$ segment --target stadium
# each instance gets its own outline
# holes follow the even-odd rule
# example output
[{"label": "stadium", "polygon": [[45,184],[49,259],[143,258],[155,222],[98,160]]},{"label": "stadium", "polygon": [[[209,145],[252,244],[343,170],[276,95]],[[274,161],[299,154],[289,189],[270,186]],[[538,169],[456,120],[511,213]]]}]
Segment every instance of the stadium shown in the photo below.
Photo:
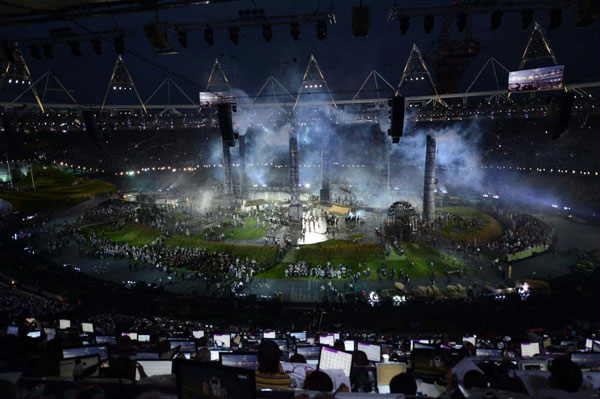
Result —
[{"label": "stadium", "polygon": [[598,323],[599,243],[599,104],[597,3],[589,0],[406,2],[179,1],[2,1],[0,95],[0,398],[410,398],[420,396],[455,398],[597,398],[600,384],[600,332]]}]

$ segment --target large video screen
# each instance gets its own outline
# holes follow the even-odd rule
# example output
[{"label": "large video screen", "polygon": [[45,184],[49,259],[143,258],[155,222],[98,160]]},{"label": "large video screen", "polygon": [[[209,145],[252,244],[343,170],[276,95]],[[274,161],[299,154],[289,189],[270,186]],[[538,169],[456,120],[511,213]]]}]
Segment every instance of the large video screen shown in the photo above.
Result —
[{"label": "large video screen", "polygon": [[564,65],[558,65],[554,66],[515,71],[509,73],[508,91],[512,92],[534,90],[559,89],[563,87]]}]

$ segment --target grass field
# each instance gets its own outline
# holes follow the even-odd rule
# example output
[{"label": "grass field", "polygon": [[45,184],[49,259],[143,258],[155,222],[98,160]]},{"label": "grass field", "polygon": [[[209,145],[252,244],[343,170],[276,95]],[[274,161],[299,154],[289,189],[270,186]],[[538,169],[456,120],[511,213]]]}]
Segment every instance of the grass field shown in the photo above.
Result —
[{"label": "grass field", "polygon": [[165,245],[169,247],[194,247],[203,248],[212,252],[222,252],[231,254],[243,258],[255,259],[259,262],[268,262],[275,265],[278,249],[272,246],[250,245],[244,245],[220,242],[206,241],[202,235],[192,235],[188,236],[175,236],[167,238]]},{"label": "grass field", "polygon": [[495,240],[503,234],[503,227],[499,222],[489,215],[479,210],[472,208],[455,206],[457,207],[443,207],[435,209],[440,212],[445,212],[453,214],[463,219],[467,219],[476,218],[479,222],[479,227],[465,228],[456,223],[450,222],[442,231],[442,235],[455,240],[463,242],[472,242],[475,237],[482,242],[487,242]]},{"label": "grass field", "polygon": [[[376,279],[376,269],[386,263],[388,268],[393,267],[396,271],[400,268],[411,277],[430,277],[429,264],[433,262],[436,275],[442,275],[446,269],[453,270],[464,264],[424,243],[402,243],[406,254],[401,256],[393,250],[389,256],[384,256],[383,251],[375,244],[360,244],[349,241],[331,240],[321,243],[303,246],[298,249],[289,250],[280,263],[271,269],[257,275],[258,278],[266,278],[285,279],[285,270],[290,263],[303,260],[315,265],[320,264],[324,266],[328,260],[337,267],[341,262],[355,272],[361,271],[362,279],[365,279],[364,273],[368,267],[371,271],[371,276],[367,279],[372,280]],[[411,261],[415,262],[413,267],[409,266]]]},{"label": "grass field", "polygon": [[[212,252],[222,252],[232,254],[239,257],[254,259],[260,262],[269,262],[275,265],[278,251],[276,247],[256,245],[243,245],[220,242],[205,241],[204,236],[199,234],[193,234],[189,236],[174,236],[166,238],[165,245],[168,247],[194,247],[203,248]],[[94,230],[99,237],[109,239],[115,242],[126,242],[132,245],[141,246],[149,244],[163,234],[159,231],[135,222],[127,222],[121,227],[117,227],[116,224],[95,226],[86,229],[87,232]]]},{"label": "grass field", "polygon": [[27,211],[35,211],[56,206],[65,207],[71,206],[76,204],[99,193],[109,192],[117,192],[115,186],[107,182],[94,179],[88,179],[78,178],[53,168],[34,168],[33,173],[36,189],[35,191],[30,190],[31,184],[31,174],[23,177],[15,183],[15,187],[23,189],[28,191],[4,191],[0,192],[0,198],[4,199],[12,204],[14,210]]},{"label": "grass field", "polygon": [[262,223],[257,229],[256,224],[256,219],[252,218],[246,218],[246,227],[235,227],[230,238],[237,241],[248,240],[260,238],[264,237],[267,233],[267,229],[263,228]]},{"label": "grass field", "polygon": [[160,231],[154,229],[135,222],[127,222],[123,227],[117,228],[114,223],[109,226],[105,225],[96,226],[86,229],[88,232],[93,230],[99,238],[104,238],[116,242],[125,242],[135,246],[143,246],[149,244],[162,235]]}]

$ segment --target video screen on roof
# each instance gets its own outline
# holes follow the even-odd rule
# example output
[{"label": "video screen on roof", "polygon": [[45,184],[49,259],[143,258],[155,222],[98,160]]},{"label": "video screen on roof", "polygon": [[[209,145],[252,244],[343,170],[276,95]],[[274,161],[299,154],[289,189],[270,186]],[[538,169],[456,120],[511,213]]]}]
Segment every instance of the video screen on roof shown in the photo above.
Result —
[{"label": "video screen on roof", "polygon": [[538,90],[559,89],[563,87],[564,69],[564,65],[553,66],[509,72],[508,89],[511,92]]}]

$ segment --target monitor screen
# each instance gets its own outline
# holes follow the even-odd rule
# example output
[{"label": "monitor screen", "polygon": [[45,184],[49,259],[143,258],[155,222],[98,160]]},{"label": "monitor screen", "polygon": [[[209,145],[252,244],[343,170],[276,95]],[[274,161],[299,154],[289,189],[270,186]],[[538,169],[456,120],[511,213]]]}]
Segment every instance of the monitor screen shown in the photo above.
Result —
[{"label": "monitor screen", "polygon": [[357,345],[357,351],[362,351],[366,354],[369,361],[378,362],[382,361],[381,360],[381,345],[365,343],[358,342]]},{"label": "monitor screen", "polygon": [[117,340],[115,336],[96,336],[95,339],[96,339],[96,343],[101,344],[105,343],[112,344],[116,344],[117,342]]},{"label": "monitor screen", "polygon": [[196,345],[194,341],[178,340],[170,340],[170,348],[172,349],[176,347],[180,346],[180,348],[179,352],[184,353],[191,353],[196,352]]},{"label": "monitor screen", "polygon": [[154,352],[137,352],[134,358],[138,360],[147,360],[158,359],[160,358],[158,353]]},{"label": "monitor screen", "polygon": [[416,340],[411,340],[410,343],[410,348],[411,352],[415,347],[415,344],[429,344],[430,341],[426,339],[420,339]]},{"label": "monitor screen", "polygon": [[205,334],[203,330],[193,330],[192,334],[195,339],[199,339],[203,337],[204,337]]},{"label": "monitor screen", "polygon": [[571,361],[578,365],[581,369],[595,369],[600,368],[600,353],[573,352],[575,353],[571,353]]},{"label": "monitor screen", "polygon": [[276,332],[274,331],[267,331],[263,332],[263,338],[266,339],[275,339],[276,337]]},{"label": "monitor screen", "polygon": [[502,356],[502,350],[500,349],[479,348],[476,348],[476,356],[479,357],[498,357]]},{"label": "monitor screen", "polygon": [[346,351],[354,352],[355,344],[354,340],[344,340],[344,346]]},{"label": "monitor screen", "polygon": [[214,337],[214,341],[215,347],[220,348],[230,348],[231,346],[231,338],[229,334],[214,334],[213,339]]},{"label": "monitor screen", "polygon": [[91,346],[62,349],[63,358],[66,359],[91,355],[99,355],[102,361],[108,360],[109,354],[107,345],[95,345]]},{"label": "monitor screen", "polygon": [[303,356],[307,360],[318,360],[319,358],[320,350],[321,346],[297,346],[296,349],[296,353],[297,353]]},{"label": "monitor screen", "polygon": [[513,71],[509,72],[508,89],[511,92],[517,91],[534,90],[557,89],[562,88],[563,86],[564,65],[556,65],[552,66],[523,70]]},{"label": "monitor screen", "polygon": [[146,334],[138,334],[138,342],[150,342],[150,335]]},{"label": "monitor screen", "polygon": [[219,361],[220,357],[220,353],[231,353],[231,351],[230,351],[211,350],[210,349],[211,357],[211,361]]},{"label": "monitor screen", "polygon": [[520,362],[520,369],[526,371],[547,371],[548,369],[547,364],[547,360],[543,359],[545,360],[534,360],[524,361]]},{"label": "monitor screen", "polygon": [[286,339],[270,339],[270,341],[272,341],[276,343],[281,351],[286,352],[288,351],[288,344]]},{"label": "monitor screen", "polygon": [[137,341],[138,335],[137,333],[133,332],[122,332],[121,336],[128,336],[131,340],[136,341]]},{"label": "monitor screen", "polygon": [[8,326],[7,331],[7,335],[12,335],[16,336],[18,335],[18,331],[19,327],[17,326]]},{"label": "monitor screen", "polygon": [[59,322],[59,329],[67,329],[71,327],[71,323],[70,320],[60,319]]},{"label": "monitor screen", "polygon": [[476,346],[476,336],[466,336],[464,337],[463,338],[463,345],[466,342],[468,342],[472,344],[474,346]]},{"label": "monitor screen", "polygon": [[340,370],[349,378],[352,364],[352,354],[341,351],[325,346],[324,345],[321,349],[318,368],[324,370]]},{"label": "monitor screen", "polygon": [[[173,360],[137,360],[137,363],[141,365],[147,377],[150,377],[158,375],[169,375],[173,373],[172,368]],[[142,379],[136,366],[136,371],[135,380],[138,381]]]},{"label": "monitor screen", "polygon": [[334,340],[335,342],[334,334],[329,334],[325,335],[319,336],[319,343],[322,345],[334,346]]},{"label": "monitor screen", "polygon": [[257,353],[253,353],[249,352],[245,353],[235,352],[230,353],[224,352],[219,353],[220,358],[220,362],[223,366],[234,367],[256,370],[258,367]]},{"label": "monitor screen", "polygon": [[533,343],[521,343],[521,356],[524,357],[532,357],[540,353],[539,343],[535,342]]},{"label": "monitor screen", "polygon": [[67,378],[96,377],[99,377],[99,372],[100,360],[98,355],[87,356],[60,360],[60,376]]},{"label": "monitor screen", "polygon": [[585,348],[591,351],[593,346],[593,339],[589,338],[586,339]]},{"label": "monitor screen", "polygon": [[46,333],[48,341],[54,339],[56,334],[56,330],[53,328],[44,328],[44,332]]},{"label": "monitor screen", "polygon": [[[406,363],[381,363],[377,365],[377,386],[389,386],[391,379],[397,375],[402,373],[406,373]],[[378,393],[386,393],[381,391],[381,387]]]},{"label": "monitor screen", "polygon": [[27,336],[31,338],[39,338],[41,335],[41,331],[37,330],[39,331],[32,331],[28,332]]},{"label": "monitor screen", "polygon": [[177,384],[178,399],[254,399],[256,394],[255,372],[251,370],[238,368],[228,367],[213,363],[205,363],[194,361],[177,361],[174,366]]},{"label": "monitor screen", "polygon": [[290,335],[296,339],[296,340],[301,342],[305,342],[307,339],[306,331],[301,331],[303,332],[292,332]]},{"label": "monitor screen", "polygon": [[94,333],[94,327],[92,323],[83,323],[81,324],[82,328],[82,331],[85,332]]},{"label": "monitor screen", "polygon": [[461,351],[430,348],[426,349],[422,349],[416,348],[412,351],[410,356],[412,365],[413,372],[416,378],[421,378],[427,380],[435,379],[444,377],[445,374],[448,367],[452,367],[462,358]]}]

